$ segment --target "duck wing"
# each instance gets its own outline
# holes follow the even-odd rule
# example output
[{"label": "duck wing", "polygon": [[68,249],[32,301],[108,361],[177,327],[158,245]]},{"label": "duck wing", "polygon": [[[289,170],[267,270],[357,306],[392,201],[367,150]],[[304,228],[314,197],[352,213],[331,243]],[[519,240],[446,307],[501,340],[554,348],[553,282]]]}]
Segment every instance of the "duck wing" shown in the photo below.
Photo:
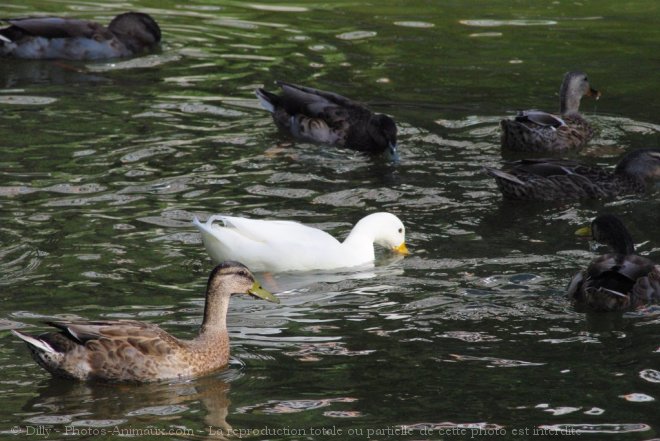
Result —
[{"label": "duck wing", "polygon": [[565,121],[557,116],[546,112],[535,110],[530,110],[528,111],[520,111],[514,119],[517,122],[521,123],[530,128],[540,127],[545,128],[552,128],[556,129],[566,125]]},{"label": "duck wing", "polygon": [[513,199],[540,200],[554,200],[609,197],[618,194],[621,190],[616,184],[613,174],[605,169],[585,165],[574,161],[558,159],[525,159],[510,163],[501,170],[486,168],[487,173],[494,177],[500,189],[505,197]]},{"label": "duck wing", "polygon": [[163,355],[169,353],[173,348],[181,346],[179,340],[173,337],[156,325],[142,322],[125,320],[118,320],[114,321],[50,321],[45,323],[62,331],[61,333],[44,334],[38,338],[48,343],[55,348],[63,343],[62,336],[77,345],[85,346],[88,351],[95,352],[108,352],[113,348],[130,346],[145,355]]},{"label": "duck wing", "polygon": [[317,247],[332,246],[340,244],[334,237],[322,230],[304,225],[293,221],[267,220],[247,219],[247,218],[227,216],[212,216],[206,224],[211,223],[216,220],[221,220],[227,228],[247,239],[266,244],[281,244],[285,245],[294,243],[309,244]]},{"label": "duck wing", "polygon": [[70,38],[81,37],[90,38],[102,31],[108,31],[103,26],[95,22],[83,20],[55,17],[42,17],[38,18],[11,19],[6,21],[10,23],[14,29],[14,31],[18,30],[26,34],[48,38]]},{"label": "duck wing", "polygon": [[583,301],[592,309],[604,311],[624,310],[660,301],[660,272],[655,264],[647,258],[638,255],[606,254],[593,260],[587,269],[583,283],[579,290],[579,295],[574,295],[576,300]]},{"label": "duck wing", "polygon": [[327,107],[341,107],[352,111],[366,110],[362,105],[350,99],[335,93],[304,86],[297,85],[281,81],[276,81],[283,91],[282,100],[282,104],[289,113],[302,113],[314,117],[320,117],[327,112]]},{"label": "duck wing", "polygon": [[522,173],[531,174],[543,177],[560,176],[579,174],[584,171],[585,166],[575,161],[561,159],[547,158],[541,159],[525,159],[508,163],[504,170],[512,174]]}]

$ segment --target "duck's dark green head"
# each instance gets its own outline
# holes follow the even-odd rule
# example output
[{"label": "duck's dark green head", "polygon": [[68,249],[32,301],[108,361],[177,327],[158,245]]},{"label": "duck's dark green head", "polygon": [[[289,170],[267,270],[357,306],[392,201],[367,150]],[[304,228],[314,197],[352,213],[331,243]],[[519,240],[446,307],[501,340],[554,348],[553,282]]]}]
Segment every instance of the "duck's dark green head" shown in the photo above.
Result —
[{"label": "duck's dark green head", "polygon": [[369,122],[368,128],[368,132],[372,139],[388,153],[393,160],[398,160],[397,143],[397,128],[394,120],[389,116],[382,114],[374,114]]},{"label": "duck's dark green head", "polygon": [[582,228],[576,231],[577,236],[590,237],[595,241],[610,246],[615,253],[629,255],[634,253],[634,243],[630,234],[625,226],[619,218],[611,214],[606,214],[595,217],[590,226]]}]

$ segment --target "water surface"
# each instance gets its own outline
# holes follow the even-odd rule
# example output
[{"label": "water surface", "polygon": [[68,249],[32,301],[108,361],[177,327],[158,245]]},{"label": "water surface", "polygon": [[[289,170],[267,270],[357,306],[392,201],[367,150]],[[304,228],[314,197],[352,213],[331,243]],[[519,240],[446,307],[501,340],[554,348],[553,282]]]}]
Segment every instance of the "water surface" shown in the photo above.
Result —
[{"label": "water surface", "polygon": [[[578,439],[648,440],[659,437],[660,325],[656,314],[588,315],[576,312],[563,297],[567,281],[593,257],[588,245],[574,237],[574,230],[605,210],[622,216],[643,255],[660,260],[658,192],[611,201],[552,204],[505,203],[482,167],[502,164],[497,121],[521,108],[557,109],[560,78],[567,69],[583,69],[603,95],[599,102],[584,100],[583,111],[600,131],[590,147],[574,156],[592,163],[610,167],[624,151],[660,146],[657,2],[441,2],[205,2],[137,1],[106,6],[92,1],[30,1],[0,6],[0,16],[63,14],[106,21],[126,9],[150,12],[164,29],[162,52],[133,60],[93,63],[0,61],[0,264],[1,394],[0,433],[52,429],[51,438],[171,435],[179,439],[232,436],[256,439],[574,439]],[[264,281],[282,300],[280,306],[234,297],[229,315],[233,360],[228,370],[194,381],[136,387],[82,384],[53,379],[38,367],[8,329],[41,330],[43,320],[79,318],[131,318],[157,323],[180,337],[193,337],[201,320],[204,286],[212,265],[190,220],[219,213],[260,218],[297,219],[343,238],[357,220],[372,211],[389,211],[404,219],[412,255],[400,261],[381,253],[376,268],[335,274],[282,274]],[[259,109],[253,90],[278,79],[336,91],[396,117],[400,130],[400,163],[292,141],[276,131],[267,113]]]}]

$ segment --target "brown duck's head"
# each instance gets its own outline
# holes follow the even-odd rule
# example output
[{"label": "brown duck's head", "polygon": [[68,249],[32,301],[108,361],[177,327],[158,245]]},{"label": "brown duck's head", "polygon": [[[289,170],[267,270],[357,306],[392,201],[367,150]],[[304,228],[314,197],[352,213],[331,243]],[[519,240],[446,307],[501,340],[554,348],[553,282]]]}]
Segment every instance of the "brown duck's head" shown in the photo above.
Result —
[{"label": "brown duck's head", "polygon": [[624,174],[640,181],[650,181],[660,179],[660,149],[640,149],[631,152],[624,156],[615,168],[615,173]]},{"label": "brown duck's head", "polygon": [[634,242],[629,232],[621,220],[617,216],[610,214],[603,214],[594,218],[590,226],[582,228],[576,231],[577,236],[590,237],[596,242],[610,246],[615,253],[629,255],[634,253]]},{"label": "brown duck's head", "polygon": [[116,16],[110,23],[107,28],[129,49],[134,53],[138,53],[147,50],[154,49],[159,43],[161,39],[161,31],[157,23],[152,17],[147,14],[135,12],[128,12]]},{"label": "brown duck's head", "polygon": [[584,72],[576,71],[572,71],[565,74],[560,90],[561,108],[560,110],[562,114],[577,112],[580,104],[581,98],[585,96],[592,97],[598,100],[601,95],[601,93],[591,87],[587,76]]},{"label": "brown duck's head", "polygon": [[394,120],[389,116],[382,114],[374,114],[369,121],[368,128],[368,132],[371,138],[375,141],[377,145],[382,146],[384,150],[388,152],[393,159],[398,159],[397,146],[397,128]]},{"label": "brown duck's head", "polygon": [[239,262],[233,261],[224,261],[215,267],[209,277],[207,288],[207,295],[221,295],[246,294],[275,303],[279,303],[279,299],[261,286],[247,267]]}]

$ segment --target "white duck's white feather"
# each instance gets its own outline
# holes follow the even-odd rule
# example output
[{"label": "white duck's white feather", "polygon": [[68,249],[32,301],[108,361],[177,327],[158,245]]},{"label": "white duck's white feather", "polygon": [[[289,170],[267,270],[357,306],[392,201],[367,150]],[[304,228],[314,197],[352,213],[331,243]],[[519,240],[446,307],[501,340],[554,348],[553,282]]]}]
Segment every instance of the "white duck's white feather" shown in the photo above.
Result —
[{"label": "white duck's white feather", "polygon": [[[254,271],[268,271],[275,272],[337,269],[373,263],[375,255],[373,245],[377,243],[393,249],[402,245],[405,240],[405,230],[400,220],[394,215],[387,213],[374,213],[358,222],[345,241],[341,243],[329,234],[321,230],[290,221],[259,220],[219,215],[211,216],[204,224],[196,218],[192,222],[200,230],[204,244],[208,252],[215,261],[232,260],[240,261]],[[223,226],[214,222],[221,221]]]}]

